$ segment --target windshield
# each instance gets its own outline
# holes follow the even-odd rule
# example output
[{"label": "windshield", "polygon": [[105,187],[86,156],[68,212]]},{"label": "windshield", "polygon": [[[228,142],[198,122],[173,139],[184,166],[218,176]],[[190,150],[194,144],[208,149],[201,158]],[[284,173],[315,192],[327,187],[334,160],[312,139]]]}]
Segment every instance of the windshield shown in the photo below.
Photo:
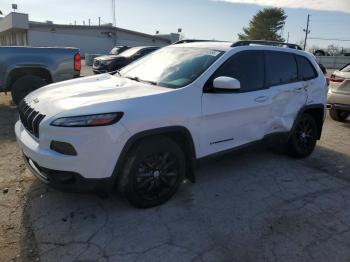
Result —
[{"label": "windshield", "polygon": [[135,48],[131,48],[121,53],[120,55],[126,57],[130,57],[134,55],[143,48],[137,47],[133,47]]},{"label": "windshield", "polygon": [[127,66],[120,72],[122,77],[130,78],[137,81],[153,83],[160,86],[172,88],[179,88],[187,85],[196,79],[211,65],[224,53],[220,51],[200,48],[180,47],[165,47]]},{"label": "windshield", "polygon": [[117,47],[113,48],[110,52],[110,54],[115,55],[119,54],[121,48],[120,47]]}]

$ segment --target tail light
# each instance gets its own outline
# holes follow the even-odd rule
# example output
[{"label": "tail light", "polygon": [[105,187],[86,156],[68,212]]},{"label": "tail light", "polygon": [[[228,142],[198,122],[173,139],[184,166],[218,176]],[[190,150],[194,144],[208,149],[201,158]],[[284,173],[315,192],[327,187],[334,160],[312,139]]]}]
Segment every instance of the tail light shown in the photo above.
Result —
[{"label": "tail light", "polygon": [[331,82],[333,82],[340,83],[344,81],[344,78],[337,76],[333,74],[332,74],[329,80]]},{"label": "tail light", "polygon": [[81,56],[79,52],[75,54],[74,57],[74,70],[77,71],[81,71]]}]

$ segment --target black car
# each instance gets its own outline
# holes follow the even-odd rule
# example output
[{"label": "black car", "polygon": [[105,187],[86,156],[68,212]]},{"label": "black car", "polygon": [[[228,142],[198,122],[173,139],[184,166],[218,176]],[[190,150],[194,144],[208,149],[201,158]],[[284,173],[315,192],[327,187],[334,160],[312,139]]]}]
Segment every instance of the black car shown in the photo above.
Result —
[{"label": "black car", "polygon": [[159,49],[159,47],[151,46],[143,46],[141,47],[134,47],[127,50],[118,55],[109,55],[97,57],[94,59],[93,66],[93,72],[96,74],[110,72],[118,70],[132,62],[158,49]]}]

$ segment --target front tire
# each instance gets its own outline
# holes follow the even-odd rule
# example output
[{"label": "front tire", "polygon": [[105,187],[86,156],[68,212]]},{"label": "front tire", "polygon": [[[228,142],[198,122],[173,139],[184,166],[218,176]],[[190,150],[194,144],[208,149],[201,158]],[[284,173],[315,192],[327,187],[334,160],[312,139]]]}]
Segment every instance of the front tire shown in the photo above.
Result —
[{"label": "front tire", "polygon": [[127,159],[122,171],[118,184],[118,188],[121,195],[129,201],[134,206],[142,208],[147,208],[156,206],[164,203],[170,199],[177,191],[185,176],[186,168],[186,159],[183,151],[175,141],[163,136],[158,136],[152,138],[143,140],[134,147],[128,155]]},{"label": "front tire", "polygon": [[350,114],[349,112],[345,112],[334,108],[330,108],[332,109],[329,109],[329,113],[331,118],[336,121],[341,122],[345,122],[347,118],[348,118]]},{"label": "front tire", "polygon": [[13,102],[17,105],[21,102],[21,100],[31,92],[47,84],[46,81],[38,76],[32,75],[27,75],[21,77],[15,81],[11,88],[11,93]]},{"label": "front tire", "polygon": [[310,155],[313,151],[316,145],[317,140],[318,136],[318,128],[317,124],[315,120],[311,115],[307,114],[303,114],[297,121],[296,125],[291,134],[287,144],[287,153],[292,156],[298,158],[304,158]]}]

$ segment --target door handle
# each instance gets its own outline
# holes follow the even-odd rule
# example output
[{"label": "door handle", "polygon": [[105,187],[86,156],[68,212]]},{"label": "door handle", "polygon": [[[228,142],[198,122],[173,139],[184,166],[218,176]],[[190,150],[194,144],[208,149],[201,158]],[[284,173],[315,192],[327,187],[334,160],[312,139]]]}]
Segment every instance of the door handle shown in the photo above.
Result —
[{"label": "door handle", "polygon": [[261,96],[256,98],[255,97],[255,102],[262,103],[268,100],[268,97],[266,96]]}]

